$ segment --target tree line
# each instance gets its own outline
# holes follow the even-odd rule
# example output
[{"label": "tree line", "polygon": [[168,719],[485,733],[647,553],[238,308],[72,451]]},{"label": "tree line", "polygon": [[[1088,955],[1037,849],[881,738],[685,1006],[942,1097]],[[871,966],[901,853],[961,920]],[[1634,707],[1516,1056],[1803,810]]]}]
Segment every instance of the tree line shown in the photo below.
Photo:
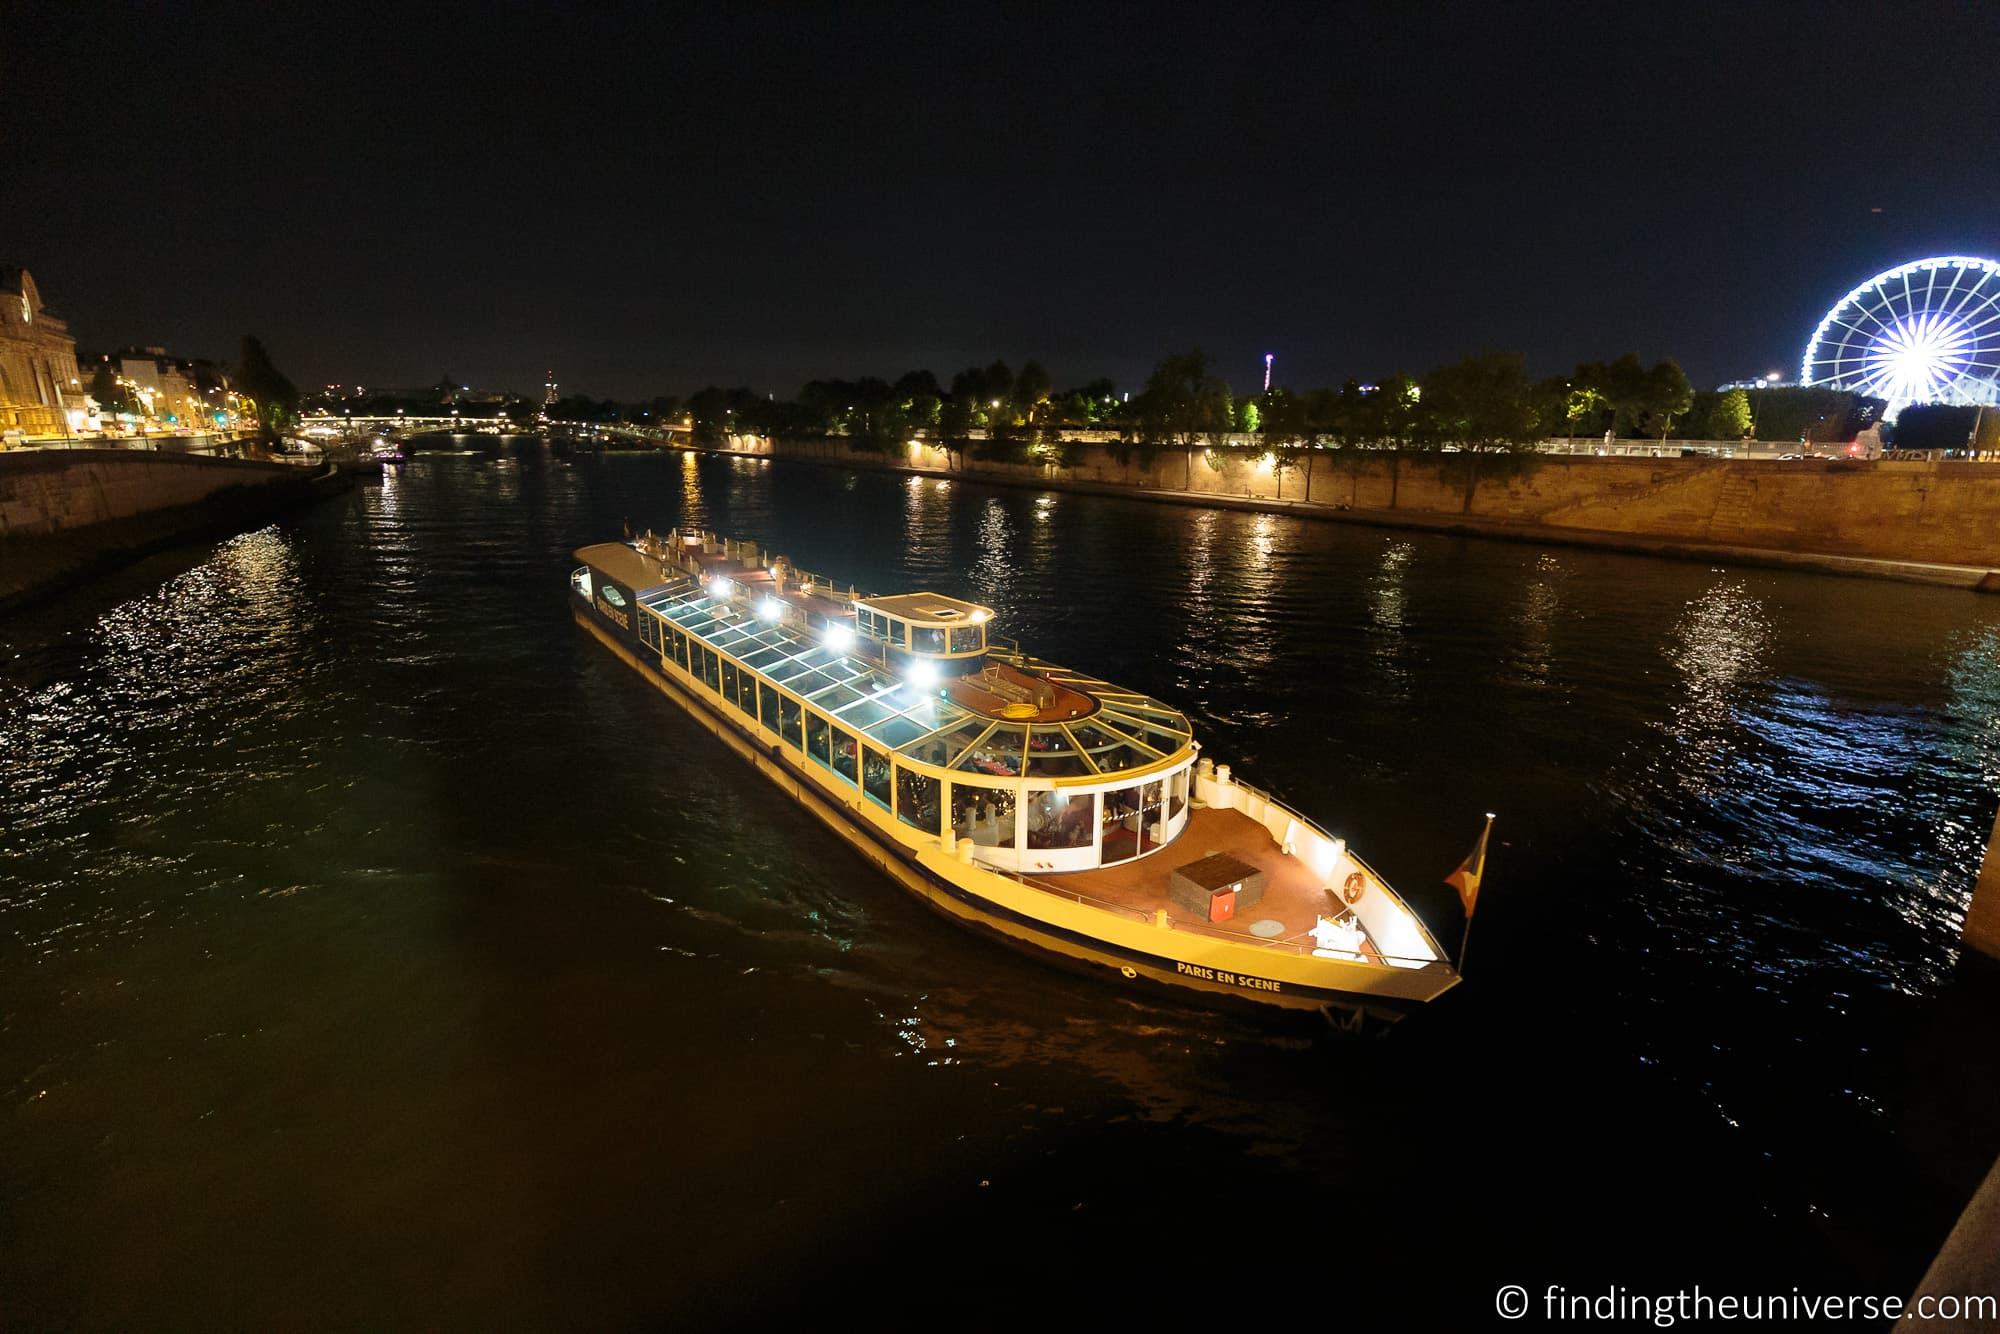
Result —
[{"label": "tree line", "polygon": [[[685,397],[663,395],[633,403],[570,395],[549,406],[546,416],[564,422],[690,427],[698,440],[713,443],[735,434],[792,437],[839,436],[864,449],[891,453],[919,435],[982,458],[1061,458],[1064,430],[1107,432],[1116,448],[1154,449],[1218,444],[1232,436],[1250,434],[1278,453],[1314,448],[1521,451],[1553,437],[1585,441],[1605,437],[1656,439],[1844,441],[1880,417],[1883,401],[1823,388],[1696,391],[1673,359],[1646,364],[1635,354],[1580,364],[1564,375],[1533,378],[1518,353],[1479,352],[1417,376],[1401,374],[1312,390],[1285,387],[1239,396],[1199,349],[1164,356],[1137,392],[1123,393],[1105,378],[1059,389],[1044,365],[1030,358],[1016,370],[1003,360],[961,370],[944,383],[930,370],[912,370],[896,378],[822,379],[808,382],[794,398],[711,385]],[[526,422],[542,411],[541,403],[509,398],[508,416]],[[381,413],[392,399],[364,405]],[[437,409],[396,399],[398,407]]]},{"label": "tree line", "polygon": [[1635,355],[1579,365],[1566,375],[1533,379],[1518,353],[1476,353],[1418,376],[1402,374],[1309,391],[1281,387],[1238,396],[1201,350],[1163,357],[1138,393],[1124,394],[1102,379],[1059,391],[1041,363],[1030,359],[1015,372],[1004,360],[958,372],[947,385],[924,369],[894,379],[816,380],[789,401],[739,388],[707,387],[685,400],[655,399],[649,414],[654,421],[677,418],[707,442],[732,434],[845,437],[861,447],[890,452],[920,434],[988,456],[1054,454],[1063,430],[1102,430],[1124,445],[1152,448],[1218,444],[1233,435],[1252,434],[1274,450],[1348,447],[1520,451],[1549,438],[1745,439],[1845,440],[1880,414],[1881,401],[1826,389],[1696,391],[1672,359],[1648,365]]}]

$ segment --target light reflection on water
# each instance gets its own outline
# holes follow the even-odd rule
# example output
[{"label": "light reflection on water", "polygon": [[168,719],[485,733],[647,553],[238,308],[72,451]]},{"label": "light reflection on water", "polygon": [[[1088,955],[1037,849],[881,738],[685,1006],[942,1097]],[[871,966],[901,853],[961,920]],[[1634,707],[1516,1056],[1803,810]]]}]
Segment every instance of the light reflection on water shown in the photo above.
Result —
[{"label": "light reflection on water", "polygon": [[[1171,1127],[1178,1167],[1272,1159],[1315,1202],[1351,1186],[1357,1142],[1417,1200],[1456,1191],[1499,1231],[1516,1161],[1578,1207],[1575,1243],[1636,1184],[1571,1160],[1578,1108],[1699,1151],[1700,1225],[1730,1237],[1815,1210],[1902,1256],[1847,1199],[1832,1144],[1896,1160],[1894,1052],[1914,1006],[1944,987],[2000,779],[2000,608],[1958,594],[1297,523],[1285,518],[723,459],[558,459],[531,450],[435,459],[290,524],[242,536],[154,589],[8,628],[17,667],[0,681],[0,974],[23,978],[0,1049],[19,1145],[0,1185],[45,1211],[44,1273],[98,1241],[95,1217],[55,1205],[99,1140],[141,1136],[230,1182],[255,1180],[245,1146],[309,1125],[353,1086],[402,1122],[463,1127],[431,1163],[367,1164],[409,1186],[421,1227],[457,1216],[453,1193],[426,1173],[481,1172],[448,1144],[498,1144],[531,1163],[551,1124],[594,1127],[550,1163],[641,1170],[735,1118],[857,1100],[836,1155],[816,1126],[785,1190],[838,1194],[842,1161],[904,1161],[948,1175],[1088,1143],[1080,1182],[1157,1180],[1157,1142],[1126,1126]],[[564,591],[571,547],[616,535],[622,524],[719,528],[876,591],[925,585],[995,605],[1000,635],[1188,707],[1211,754],[1347,835],[1454,941],[1450,870],[1486,808],[1503,812],[1468,985],[1378,1049],[1201,1011],[1027,961],[937,919],[843,850],[571,626]],[[1506,1152],[1435,1166],[1468,1089],[1507,1088]],[[89,1183],[116,1208],[188,1224],[200,1208],[106,1167]],[[157,1082],[218,1092],[200,1110],[137,1121]],[[752,1100],[694,1074],[764,1050]],[[282,1051],[204,1038],[276,1026],[306,1035]],[[666,1190],[611,1226],[692,1219]],[[751,1192],[718,1207],[758,1237],[771,1202]],[[404,1081],[382,1076],[383,1052],[424,1051]],[[351,1165],[332,1152],[310,1198]],[[1746,1161],[1795,1175],[1749,1180]],[[602,1281],[645,1290],[636,1268]],[[1660,1205],[1663,1232],[1691,1221]]]}]

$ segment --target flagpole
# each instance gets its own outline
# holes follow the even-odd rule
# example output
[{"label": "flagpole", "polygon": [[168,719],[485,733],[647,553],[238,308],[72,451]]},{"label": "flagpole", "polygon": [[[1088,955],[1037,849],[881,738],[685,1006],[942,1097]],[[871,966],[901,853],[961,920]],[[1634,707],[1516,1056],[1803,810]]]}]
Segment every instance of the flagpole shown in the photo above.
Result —
[{"label": "flagpole", "polygon": [[[1478,864],[1475,870],[1475,885],[1483,880],[1484,869],[1491,829],[1496,815],[1490,812],[1485,815],[1486,823],[1479,840],[1477,854]],[[1474,914],[1472,907],[1467,907],[1456,969],[1462,977],[1464,963],[1469,944],[1470,931]]]}]

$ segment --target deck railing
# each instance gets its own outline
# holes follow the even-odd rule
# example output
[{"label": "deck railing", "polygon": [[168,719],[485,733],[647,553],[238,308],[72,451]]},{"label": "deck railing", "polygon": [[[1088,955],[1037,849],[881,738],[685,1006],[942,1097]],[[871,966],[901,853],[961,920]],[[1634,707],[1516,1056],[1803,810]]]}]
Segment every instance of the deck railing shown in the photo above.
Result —
[{"label": "deck railing", "polygon": [[[1028,887],[1142,923],[1155,924],[1157,920],[1153,912],[1102,899],[1003,868],[980,863],[984,868],[1017,881]],[[1239,944],[1309,956],[1321,947],[1315,941],[1301,941],[1294,938],[1266,938],[1218,929],[1205,922],[1169,920],[1166,930],[1190,932]],[[1425,965],[1439,960],[1383,954],[1371,945],[1370,953],[1350,962]],[[1342,952],[1330,952],[1326,957],[1340,958]]]}]

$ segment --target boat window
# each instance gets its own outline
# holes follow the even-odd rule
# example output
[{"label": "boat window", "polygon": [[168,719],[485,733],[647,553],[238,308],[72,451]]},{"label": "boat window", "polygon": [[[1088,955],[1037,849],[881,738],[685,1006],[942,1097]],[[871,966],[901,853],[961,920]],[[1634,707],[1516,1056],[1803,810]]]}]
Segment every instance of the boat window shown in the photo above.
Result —
[{"label": "boat window", "polygon": [[940,767],[948,767],[955,763],[964,752],[993,726],[986,718],[971,717],[950,730],[928,739],[910,748],[909,753],[913,759]]},{"label": "boat window", "polygon": [[890,748],[898,748],[920,737],[930,730],[919,723],[904,717],[896,717],[868,727],[868,733]]},{"label": "boat window", "polygon": [[803,747],[801,724],[803,706],[796,700],[788,696],[781,696],[780,707],[781,726],[780,730],[782,741],[796,750]]},{"label": "boat window", "polygon": [[739,709],[745,714],[754,718],[757,712],[756,681],[750,672],[739,669],[739,679],[736,700]]},{"label": "boat window", "polygon": [[1128,860],[1158,847],[1157,828],[1160,813],[1162,784],[1157,780],[1104,793],[1101,816],[1102,834],[1100,861],[1105,864]]},{"label": "boat window", "polygon": [[673,639],[674,658],[678,666],[684,670],[688,668],[689,663],[688,646],[688,636],[677,628],[671,631]]},{"label": "boat window", "polygon": [[779,732],[779,695],[775,688],[766,683],[758,687],[759,708],[758,715],[760,722],[774,733]]},{"label": "boat window", "polygon": [[941,653],[945,651],[945,631],[939,628],[911,626],[912,637],[910,646],[914,651],[928,653]]},{"label": "boat window", "polygon": [[726,700],[734,704],[738,688],[738,675],[735,663],[725,657],[721,663],[721,693]]},{"label": "boat window", "polygon": [[794,660],[778,663],[767,669],[767,675],[780,682],[789,682],[810,672],[810,666],[802,661],[795,659]]},{"label": "boat window", "polygon": [[954,767],[961,770],[980,772],[998,776],[1020,776],[1024,728],[1013,726],[999,725],[967,749],[955,760]]},{"label": "boat window", "polygon": [[979,651],[983,646],[983,627],[976,625],[951,628],[949,634],[950,652],[955,653],[965,653]]},{"label": "boat window", "polygon": [[965,711],[947,703],[940,697],[927,695],[922,697],[906,711],[904,716],[913,722],[920,724],[926,732],[949,726],[966,716]]},{"label": "boat window", "polygon": [[886,810],[891,807],[892,779],[890,762],[884,752],[873,746],[863,745],[862,750],[862,785],[865,795]]},{"label": "boat window", "polygon": [[1030,728],[1027,757],[1027,772],[1033,776],[1054,777],[1068,777],[1084,775],[1094,772],[1079,751],[1075,742],[1067,730],[1060,725]]},{"label": "boat window", "polygon": [[745,664],[759,670],[765,670],[784,660],[788,655],[784,649],[771,646],[745,656],[743,660]]},{"label": "boat window", "polygon": [[1053,849],[1089,847],[1093,844],[1095,795],[1087,793],[1066,794],[1058,791],[1043,790],[1028,793],[1025,800],[1025,838],[1028,849]]},{"label": "boat window", "polygon": [[592,575],[588,566],[577,567],[572,576],[572,584],[575,591],[586,600],[592,598]]},{"label": "boat window", "polygon": [[860,699],[836,711],[842,722],[858,728],[865,728],[892,716],[889,710],[873,699]]},{"label": "boat window", "polygon": [[863,696],[851,686],[844,684],[837,684],[814,695],[813,700],[818,706],[831,712],[839,710],[862,700]]},{"label": "boat window", "polygon": [[711,691],[718,691],[720,686],[719,670],[720,662],[718,655],[711,649],[703,647],[701,651],[702,661],[702,678]]},{"label": "boat window", "polygon": [[639,630],[642,643],[648,647],[656,647],[655,622],[653,616],[642,614],[639,618]]},{"label": "boat window", "polygon": [[1168,819],[1177,818],[1186,805],[1191,771],[1187,766],[1175,771],[1169,778],[1169,794]]},{"label": "boat window", "polygon": [[940,806],[942,785],[940,779],[898,764],[896,768],[896,816],[905,823],[933,834],[940,833]]},{"label": "boat window", "polygon": [[1092,722],[1070,724],[1070,730],[1092,763],[1104,772],[1114,772],[1158,761],[1157,756],[1136,746],[1121,734]]},{"label": "boat window", "polygon": [[972,839],[977,846],[1012,848],[1016,841],[1016,794],[1010,789],[989,789],[954,780],[952,787],[952,822],[956,837]]},{"label": "boat window", "polygon": [[842,729],[835,727],[832,735],[833,769],[836,775],[851,783],[859,783],[858,763],[858,742],[854,736]]},{"label": "boat window", "polygon": [[829,745],[830,724],[825,716],[816,710],[808,708],[805,719],[806,750],[808,757],[824,767],[831,768]]}]

